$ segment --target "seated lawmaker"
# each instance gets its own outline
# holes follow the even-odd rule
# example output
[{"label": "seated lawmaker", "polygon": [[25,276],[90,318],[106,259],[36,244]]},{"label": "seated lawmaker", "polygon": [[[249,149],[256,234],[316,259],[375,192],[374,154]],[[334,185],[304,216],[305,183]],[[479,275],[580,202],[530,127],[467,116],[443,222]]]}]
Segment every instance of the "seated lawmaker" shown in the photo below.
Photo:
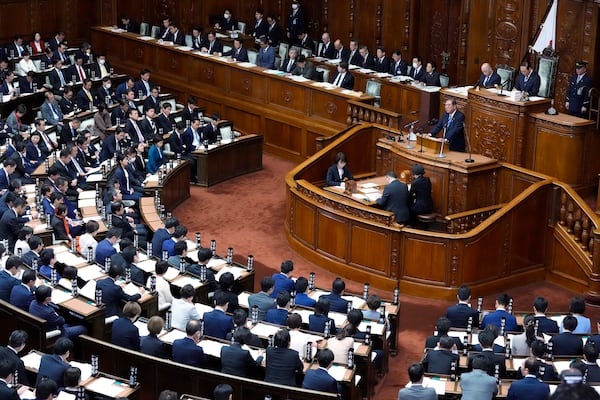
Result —
[{"label": "seated lawmaker", "polygon": [[206,356],[203,351],[202,347],[198,345],[201,338],[201,331],[200,333],[201,326],[200,322],[196,320],[189,320],[185,326],[186,337],[174,341],[172,347],[172,358],[174,362],[180,363],[197,367],[203,367],[206,363]]},{"label": "seated lawmaker", "polygon": [[273,279],[275,283],[274,286],[273,291],[270,296],[274,299],[283,290],[287,291],[288,293],[292,293],[295,288],[295,284],[294,280],[290,277],[294,267],[293,261],[289,260],[282,261],[280,268],[280,272],[272,275]]},{"label": "seated lawmaker", "polygon": [[456,362],[456,367],[458,368],[459,355],[452,352],[455,347],[455,342],[450,336],[444,336],[439,339],[439,348],[437,349],[429,350],[422,362],[424,368],[427,373],[450,375],[451,369],[451,364]]},{"label": "seated lawmaker", "polygon": [[328,300],[330,303],[330,307],[331,311],[342,313],[346,314],[348,307],[348,301],[342,298],[345,288],[345,282],[339,277],[334,279],[332,283],[332,288],[330,293],[325,295],[321,295],[319,299],[323,298]]},{"label": "seated lawmaker", "polygon": [[161,166],[165,165],[165,157],[163,151],[163,145],[164,143],[162,135],[155,135],[153,138],[153,143],[149,150],[148,155],[148,161],[146,165],[147,172],[151,174],[155,174]]},{"label": "seated lawmaker", "polygon": [[352,90],[354,89],[354,77],[348,70],[348,62],[343,61],[338,64],[336,73],[333,78],[332,84],[335,86],[343,88],[343,89]]},{"label": "seated lawmaker", "polygon": [[228,297],[224,292],[215,292],[214,299],[215,306],[213,310],[209,312],[205,312],[203,316],[204,324],[204,333],[205,335],[221,339],[225,339],[227,334],[234,329],[234,324],[231,316],[227,315],[226,313],[229,302]]},{"label": "seated lawmaker", "polygon": [[245,62],[249,61],[247,49],[243,45],[243,38],[235,38],[233,42],[233,48],[229,51],[223,53],[223,56],[231,57],[234,61]]},{"label": "seated lawmaker", "polygon": [[517,331],[517,324],[515,316],[514,316],[506,311],[506,307],[510,301],[510,297],[505,293],[501,293],[503,294],[498,295],[496,299],[495,306],[496,310],[484,316],[481,322],[481,329],[485,329],[486,325],[491,324],[495,325],[499,330],[501,326],[501,322],[502,318],[505,318],[505,331]]},{"label": "seated lawmaker", "polygon": [[321,296],[315,305],[314,310],[314,314],[309,316],[309,331],[324,333],[325,329],[327,323],[329,323],[330,330],[329,331],[331,335],[336,333],[335,321],[331,318],[327,317],[330,310],[330,303],[328,299]]},{"label": "seated lawmaker", "polygon": [[583,355],[583,342],[582,337],[574,334],[573,332],[577,326],[577,319],[571,315],[567,315],[562,322],[562,333],[551,337],[550,341],[553,345],[552,350],[553,354],[562,355]]},{"label": "seated lawmaker", "polygon": [[128,349],[136,351],[140,351],[140,342],[139,329],[134,324],[141,314],[141,307],[137,302],[129,301],[124,305],[122,316],[113,322],[112,331],[112,336],[111,340],[112,344]]},{"label": "seated lawmaker", "polygon": [[519,91],[528,93],[529,96],[537,96],[538,94],[541,82],[540,77],[536,71],[533,68],[528,61],[525,61],[520,64],[520,72],[518,75],[515,86],[515,89]]},{"label": "seated lawmaker", "polygon": [[296,294],[295,301],[296,305],[299,305],[307,307],[315,307],[316,301],[309,297],[306,293],[308,286],[308,282],[307,278],[303,277],[297,277],[295,284],[295,288]]},{"label": "seated lawmaker", "polygon": [[335,378],[328,373],[328,369],[333,365],[334,359],[334,355],[332,351],[328,349],[322,349],[317,356],[319,367],[316,369],[309,369],[306,373],[303,381],[302,388],[329,393],[341,393],[341,388]]},{"label": "seated lawmaker", "polygon": [[139,300],[144,292],[142,287],[139,288],[139,292],[134,295],[129,295],[124,292],[122,287],[123,283],[118,283],[119,278],[124,275],[123,268],[120,266],[112,264],[109,270],[108,277],[97,281],[96,286],[97,290],[101,290],[102,294],[102,302],[105,306],[105,311],[106,317],[117,315],[121,316],[121,301],[124,300],[129,302]]},{"label": "seated lawmaker", "polygon": [[502,85],[501,77],[493,69],[490,64],[486,62],[481,65],[481,71],[482,73],[476,86],[478,85],[484,88],[493,88],[497,85]]},{"label": "seated lawmaker", "polygon": [[61,331],[62,336],[72,339],[77,337],[82,334],[87,334],[87,329],[82,325],[74,325],[72,326],[65,323],[65,319],[56,312],[56,306],[52,302],[52,287],[43,285],[37,288],[35,295],[35,300],[32,301],[29,308],[29,313],[39,318],[46,320],[46,328],[47,332],[58,329]]},{"label": "seated lawmaker", "polygon": [[340,186],[344,182],[348,180],[355,180],[352,174],[349,170],[347,166],[347,162],[345,154],[342,152],[337,152],[335,159],[335,163],[327,169],[326,182],[326,186]]},{"label": "seated lawmaker", "polygon": [[417,215],[431,213],[433,209],[433,205],[431,183],[430,178],[425,176],[425,171],[423,166],[419,164],[415,164],[412,168],[412,175],[413,179],[411,187],[409,191],[409,209],[414,220]]},{"label": "seated lawmaker", "polygon": [[286,329],[282,329],[275,334],[274,341],[274,347],[268,347],[266,351],[266,361],[265,382],[273,383],[295,387],[296,385],[296,373],[303,371],[303,364],[298,355],[298,352],[289,348],[290,340],[290,334]]},{"label": "seated lawmaker", "polygon": [[193,302],[195,291],[191,284],[185,284],[180,291],[180,299],[174,299],[171,306],[172,318],[172,327],[181,330],[185,330],[189,321],[196,321],[201,319],[199,314]]},{"label": "seated lawmaker", "polygon": [[464,125],[465,117],[463,113],[457,109],[456,100],[454,99],[449,99],[445,101],[445,111],[438,122],[431,131],[430,135],[435,137],[442,131],[444,137],[449,143],[449,150],[452,151],[464,152],[465,150]]},{"label": "seated lawmaker", "polygon": [[245,345],[250,344],[251,336],[252,335],[249,329],[245,326],[241,326],[236,328],[233,334],[233,342],[228,346],[221,346],[221,372],[232,375],[244,377],[249,377],[256,369],[258,365],[262,361],[263,357],[259,356],[256,361],[253,359]]},{"label": "seated lawmaker", "polygon": [[436,63],[433,61],[431,61],[426,63],[426,69],[424,77],[422,83],[427,86],[434,86],[441,87],[440,79],[440,75],[436,68]]},{"label": "seated lawmaker", "polygon": [[64,372],[71,366],[67,361],[71,354],[70,352],[74,349],[74,345],[71,339],[62,337],[55,342],[53,350],[53,354],[46,354],[42,355],[40,365],[38,371],[36,385],[42,381],[42,377],[46,377],[53,380],[60,386],[64,386]]},{"label": "seated lawmaker", "polygon": [[264,321],[274,324],[281,325],[286,325],[290,304],[290,293],[284,290],[277,294],[276,301],[276,308],[273,308],[267,311]]},{"label": "seated lawmaker", "polygon": [[145,354],[165,359],[168,359],[168,352],[166,343],[162,342],[157,336],[163,330],[165,323],[162,317],[155,315],[150,318],[147,323],[147,327],[149,334],[146,336],[140,338],[140,351]]}]

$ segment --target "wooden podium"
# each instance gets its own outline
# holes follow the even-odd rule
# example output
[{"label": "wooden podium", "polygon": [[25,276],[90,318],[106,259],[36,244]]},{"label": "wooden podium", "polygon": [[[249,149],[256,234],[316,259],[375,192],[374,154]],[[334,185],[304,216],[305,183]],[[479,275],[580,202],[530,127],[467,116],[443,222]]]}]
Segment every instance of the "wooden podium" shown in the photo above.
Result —
[{"label": "wooden podium", "polygon": [[457,101],[458,108],[465,113],[466,126],[471,141],[473,153],[479,154],[502,161],[508,162],[520,166],[528,167],[525,163],[525,157],[526,147],[530,146],[528,134],[535,122],[528,115],[546,111],[551,103],[549,99],[539,98],[525,102],[512,100],[509,91],[507,96],[499,96],[496,89],[466,90],[467,96],[466,102],[464,94],[453,90],[443,89],[441,103],[448,99],[453,99]]}]

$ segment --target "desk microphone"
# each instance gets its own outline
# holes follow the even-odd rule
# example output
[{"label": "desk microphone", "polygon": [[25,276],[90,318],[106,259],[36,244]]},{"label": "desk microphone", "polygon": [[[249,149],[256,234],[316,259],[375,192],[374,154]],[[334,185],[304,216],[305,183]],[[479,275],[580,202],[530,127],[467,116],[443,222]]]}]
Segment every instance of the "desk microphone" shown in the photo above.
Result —
[{"label": "desk microphone", "polygon": [[468,136],[466,125],[464,121],[463,124],[463,132],[465,139],[466,139],[469,150],[469,157],[463,161],[466,163],[474,163],[474,159],[472,159],[472,148],[469,135]]},{"label": "desk microphone", "polygon": [[500,93],[496,94],[499,96],[503,97],[508,96],[502,92],[505,86],[506,85],[511,81],[510,78],[500,84]]},{"label": "desk microphone", "polygon": [[447,124],[446,122],[443,126],[443,132],[442,143],[441,145],[439,155],[438,153],[437,158],[444,158],[446,157],[443,153],[444,146],[446,138],[447,128]]},{"label": "desk microphone", "polygon": [[473,85],[473,89],[478,90],[481,85],[481,77],[480,77],[477,82]]}]

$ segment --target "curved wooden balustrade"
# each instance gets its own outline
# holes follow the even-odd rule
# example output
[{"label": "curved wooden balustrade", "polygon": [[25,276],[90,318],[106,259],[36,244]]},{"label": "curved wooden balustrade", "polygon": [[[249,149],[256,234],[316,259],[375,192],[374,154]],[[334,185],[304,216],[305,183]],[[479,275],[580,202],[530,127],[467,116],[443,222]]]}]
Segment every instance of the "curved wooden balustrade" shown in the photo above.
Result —
[{"label": "curved wooden balustrade", "polygon": [[394,129],[400,129],[402,118],[401,114],[368,104],[352,100],[348,100],[348,124],[350,125],[362,122],[376,123]]},{"label": "curved wooden balustrade", "polygon": [[[368,282],[387,291],[397,286],[405,293],[427,297],[453,299],[458,285],[467,284],[483,294],[546,279],[586,294],[588,301],[600,303],[600,253],[600,244],[599,219],[570,187],[548,176],[506,163],[489,163],[469,168],[457,162],[453,163],[451,155],[443,161],[381,138],[394,131],[376,124],[363,124],[351,128],[325,148],[290,172],[285,178],[288,189],[286,229],[290,245],[308,259],[347,279]],[[387,169],[400,171],[417,161],[422,163],[440,193],[434,197],[434,207],[453,222],[456,233],[435,233],[396,224],[391,214],[320,188],[325,173],[338,151],[344,151],[349,159],[349,167],[355,175],[368,176],[383,175]],[[453,203],[464,204],[468,207],[456,213],[445,213],[442,206],[448,196],[444,192],[464,192],[465,199]]]}]

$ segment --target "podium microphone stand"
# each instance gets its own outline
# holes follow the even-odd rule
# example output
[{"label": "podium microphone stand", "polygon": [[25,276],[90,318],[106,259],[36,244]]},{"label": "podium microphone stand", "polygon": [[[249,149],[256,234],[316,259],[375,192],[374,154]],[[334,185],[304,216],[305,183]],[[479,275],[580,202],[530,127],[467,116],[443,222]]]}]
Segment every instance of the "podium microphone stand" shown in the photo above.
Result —
[{"label": "podium microphone stand", "polygon": [[468,136],[466,125],[463,121],[463,130],[464,134],[469,150],[469,157],[463,161],[466,163],[474,163],[474,159],[472,159],[472,148],[469,135]]},{"label": "podium microphone stand", "polygon": [[440,151],[438,155],[437,154],[437,158],[444,158],[446,157],[444,153],[443,155],[444,146],[446,138],[447,127],[448,126],[444,125],[444,128],[441,147],[440,146]]}]

